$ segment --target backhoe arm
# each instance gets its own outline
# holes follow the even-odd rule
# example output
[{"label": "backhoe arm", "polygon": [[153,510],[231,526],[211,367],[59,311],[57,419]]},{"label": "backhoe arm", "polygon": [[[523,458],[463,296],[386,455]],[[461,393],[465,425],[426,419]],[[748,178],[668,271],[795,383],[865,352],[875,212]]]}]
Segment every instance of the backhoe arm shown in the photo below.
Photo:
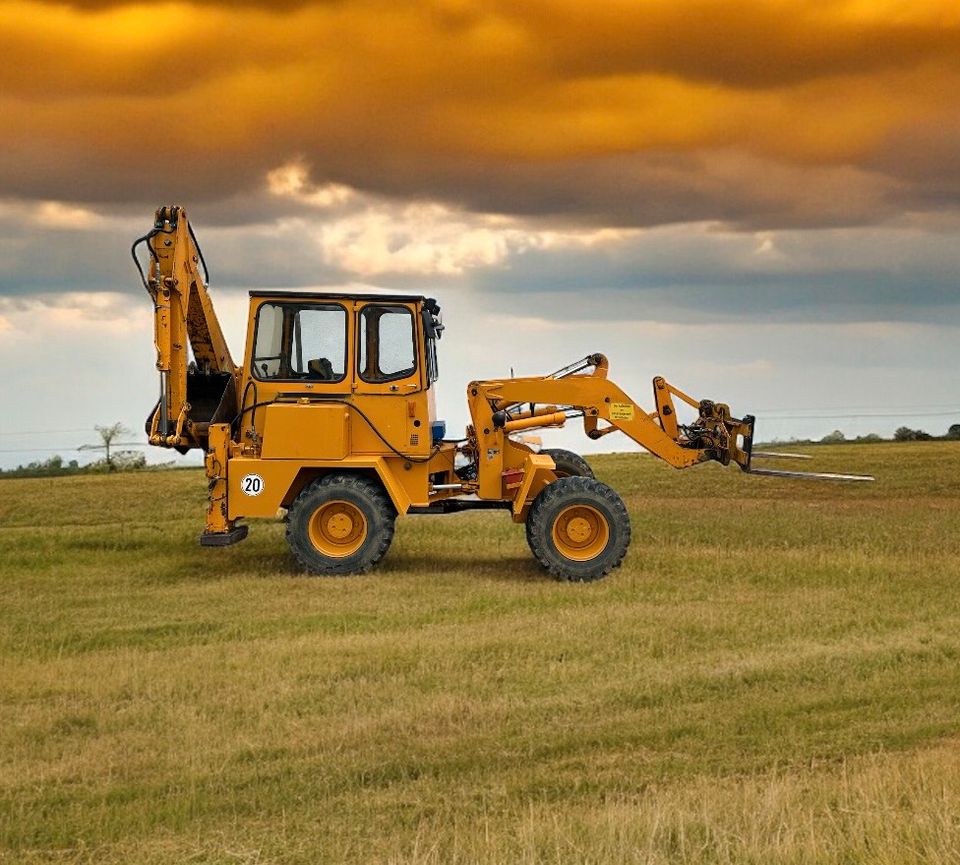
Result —
[{"label": "backhoe arm", "polygon": [[[200,270],[203,259],[184,210],[175,206],[157,209],[153,229],[134,244],[133,253],[139,269],[136,251],[139,244],[146,243],[150,255],[149,272],[143,282],[154,303],[156,366],[160,374],[160,400],[146,423],[151,444],[184,450],[193,447],[206,447],[209,424],[229,420],[236,408],[239,371],[234,363],[212,304],[205,276]],[[192,351],[193,361],[188,361],[187,344]]]}]

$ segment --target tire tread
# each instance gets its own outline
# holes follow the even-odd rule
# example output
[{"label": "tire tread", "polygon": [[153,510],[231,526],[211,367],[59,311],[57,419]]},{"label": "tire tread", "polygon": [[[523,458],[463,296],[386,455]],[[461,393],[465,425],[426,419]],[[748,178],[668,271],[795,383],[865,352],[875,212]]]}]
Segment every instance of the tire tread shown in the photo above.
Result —
[{"label": "tire tread", "polygon": [[[535,558],[556,578],[563,581],[586,582],[600,579],[621,565],[629,546],[631,531],[629,514],[622,499],[616,491],[596,479],[582,476],[570,476],[561,478],[545,487],[535,499],[527,516],[526,531],[528,543]],[[568,500],[571,505],[581,501],[592,503],[603,502],[609,512],[611,537],[616,539],[615,546],[604,551],[601,555],[598,569],[576,571],[575,567],[551,554],[553,545],[550,539],[553,521],[548,519],[550,512],[563,506]]]},{"label": "tire tread", "polygon": [[[353,473],[331,473],[324,475],[304,487],[291,504],[286,525],[286,538],[292,554],[299,567],[306,572],[317,575],[341,575],[366,573],[380,561],[389,549],[394,535],[396,514],[392,503],[379,483],[368,477]],[[358,563],[345,567],[347,562],[354,558],[356,554],[343,561],[323,560],[318,556],[311,555],[312,546],[305,534],[301,536],[300,532],[299,509],[309,507],[309,500],[314,497],[319,489],[338,485],[357,494],[369,504],[379,518],[383,528],[376,537],[376,545]]]}]

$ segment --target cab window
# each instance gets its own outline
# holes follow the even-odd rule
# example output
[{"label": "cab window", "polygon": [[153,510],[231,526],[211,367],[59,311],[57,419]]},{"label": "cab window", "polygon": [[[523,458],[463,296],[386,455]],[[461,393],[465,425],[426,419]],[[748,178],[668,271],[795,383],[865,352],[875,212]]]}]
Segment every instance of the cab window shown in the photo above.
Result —
[{"label": "cab window", "polygon": [[416,371],[416,350],[414,319],[412,312],[406,306],[368,305],[361,310],[359,318],[359,359],[358,368],[360,376],[364,381],[374,383],[388,382],[409,377]]},{"label": "cab window", "polygon": [[337,304],[316,304],[264,303],[258,309],[253,361],[253,375],[260,380],[296,380],[334,382],[342,380],[346,374],[347,315],[345,308]]}]

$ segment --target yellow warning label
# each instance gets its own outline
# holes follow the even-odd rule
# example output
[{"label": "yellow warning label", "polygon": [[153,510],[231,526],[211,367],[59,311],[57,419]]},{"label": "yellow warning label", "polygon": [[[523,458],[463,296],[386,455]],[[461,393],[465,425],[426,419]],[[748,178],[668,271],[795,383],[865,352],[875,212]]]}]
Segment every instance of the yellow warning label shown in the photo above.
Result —
[{"label": "yellow warning label", "polygon": [[613,402],[610,407],[610,420],[634,420],[635,406],[630,403],[619,403]]}]

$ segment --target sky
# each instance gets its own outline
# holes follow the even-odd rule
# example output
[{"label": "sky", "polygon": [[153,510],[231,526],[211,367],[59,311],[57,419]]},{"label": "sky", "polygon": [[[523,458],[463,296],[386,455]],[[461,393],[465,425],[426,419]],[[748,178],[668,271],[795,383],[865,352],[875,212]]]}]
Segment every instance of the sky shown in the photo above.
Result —
[{"label": "sky", "polygon": [[[153,2],[0,0],[0,403],[0,467],[53,455],[88,459],[73,448],[96,439],[92,426],[120,421],[137,431],[156,398],[151,306],[129,259],[130,242],[149,228],[157,205],[185,205],[211,266],[211,290],[236,359],[241,353],[249,288],[399,290],[436,296],[445,310],[438,406],[454,435],[467,423],[464,390],[471,379],[548,372],[596,350],[610,356],[612,378],[642,403],[650,403],[650,379],[660,374],[693,395],[728,402],[736,414],[757,414],[759,438],[818,437],[838,428],[850,436],[910,425],[940,434],[960,419],[956,356],[960,327],[960,4],[943,0],[493,0],[322,0]],[[582,451],[630,449],[620,436],[591,443],[575,430],[549,440]]]}]

